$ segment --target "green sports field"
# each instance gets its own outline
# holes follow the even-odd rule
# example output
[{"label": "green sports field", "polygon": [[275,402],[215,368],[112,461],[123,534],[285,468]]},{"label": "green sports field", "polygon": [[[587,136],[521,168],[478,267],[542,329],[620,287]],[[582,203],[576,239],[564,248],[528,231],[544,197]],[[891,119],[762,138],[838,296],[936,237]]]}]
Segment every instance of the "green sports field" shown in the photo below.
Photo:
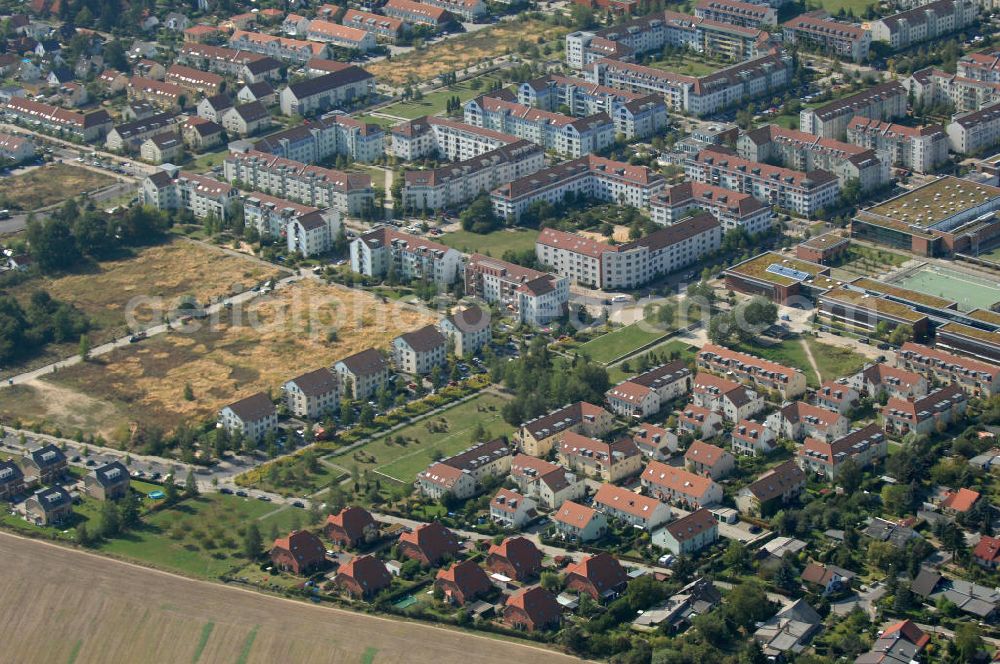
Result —
[{"label": "green sports field", "polygon": [[952,300],[958,303],[960,309],[967,310],[978,308],[989,308],[1000,299],[1000,286],[995,279],[992,280],[967,273],[936,266],[926,266],[906,275],[895,283],[899,286]]}]

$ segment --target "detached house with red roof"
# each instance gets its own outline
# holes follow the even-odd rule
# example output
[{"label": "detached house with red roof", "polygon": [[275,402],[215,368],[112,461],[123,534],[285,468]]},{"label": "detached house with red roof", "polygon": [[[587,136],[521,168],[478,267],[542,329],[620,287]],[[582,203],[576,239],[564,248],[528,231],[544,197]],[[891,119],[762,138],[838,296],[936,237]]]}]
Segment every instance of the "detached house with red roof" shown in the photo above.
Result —
[{"label": "detached house with red roof", "polygon": [[653,497],[640,495],[627,489],[611,484],[603,484],[598,490],[594,498],[594,506],[609,517],[650,532],[662,524],[670,520],[672,516],[670,508],[664,503]]},{"label": "detached house with red roof", "polygon": [[840,413],[809,404],[801,401],[797,401],[786,405],[766,418],[765,425],[774,431],[777,436],[796,441],[800,441],[807,437],[811,437],[821,440],[831,440],[847,435],[850,425],[850,421]]},{"label": "detached house with red roof", "polygon": [[339,545],[351,548],[374,541],[378,537],[379,531],[378,525],[369,512],[363,508],[355,506],[344,507],[338,514],[328,515],[324,529],[324,535],[330,540]]},{"label": "detached house with red roof", "polygon": [[987,569],[994,570],[1000,566],[1000,538],[983,535],[972,552],[972,559],[979,565]]},{"label": "detached house with red roof", "polygon": [[683,361],[678,360],[657,367],[620,383],[608,390],[605,394],[606,401],[611,411],[620,416],[642,418],[657,414],[664,404],[685,394],[691,389],[691,371]]},{"label": "detached house with red roof", "polygon": [[450,568],[438,571],[434,585],[436,589],[440,589],[443,593],[446,601],[457,606],[462,606],[487,593],[493,588],[489,578],[481,567],[471,560],[454,563]]},{"label": "detached house with red roof", "polygon": [[434,566],[440,562],[446,557],[454,557],[460,550],[458,538],[454,533],[436,521],[421,526],[409,532],[404,532],[399,539],[399,547],[403,556],[416,560],[426,566]]},{"label": "detached house with red roof", "polygon": [[520,529],[538,517],[537,504],[534,500],[510,489],[501,488],[490,502],[490,517],[493,522],[505,528]]},{"label": "detached house with red roof", "polygon": [[966,488],[961,488],[956,491],[950,490],[944,492],[940,505],[941,509],[947,513],[952,514],[960,514],[968,512],[979,501],[981,494],[977,491]]},{"label": "detached house with red roof", "polygon": [[751,417],[765,408],[765,399],[755,391],[740,384],[740,383],[704,372],[699,372],[695,377],[693,383],[692,400],[695,405],[722,414],[727,421],[734,422]]},{"label": "detached house with red roof", "polygon": [[732,472],[736,464],[736,459],[732,454],[720,447],[696,439],[691,445],[685,454],[685,465],[687,469],[697,474],[716,480],[722,479]]},{"label": "detached house with red roof", "polygon": [[939,424],[947,426],[964,414],[969,398],[958,384],[950,384],[933,392],[922,398],[905,400],[892,398],[886,403],[881,412],[884,428],[887,433],[902,437],[911,432],[924,435],[932,433]]},{"label": "detached house with red roof", "polygon": [[325,565],[326,561],[324,547],[320,539],[309,531],[300,530],[291,532],[287,537],[276,539],[270,553],[272,564],[278,569],[291,572],[298,575],[303,575],[318,569]]},{"label": "detached house with red roof", "polygon": [[588,594],[593,599],[598,602],[614,598],[627,586],[628,577],[626,571],[617,560],[607,553],[602,552],[596,555],[590,556],[566,568],[566,587],[568,591]]},{"label": "detached house with red roof", "polygon": [[797,498],[805,487],[806,481],[806,475],[794,460],[789,460],[763,474],[756,480],[739,491],[735,500],[737,507],[741,513],[754,515],[766,515],[774,511],[778,507]]},{"label": "detached house with red roof", "polygon": [[930,636],[924,633],[915,623],[907,619],[887,627],[875,642],[871,650],[858,656],[855,660],[855,664],[908,664],[915,662],[930,642]]},{"label": "detached house with red roof", "polygon": [[607,532],[608,524],[606,516],[602,513],[590,507],[571,501],[565,501],[551,517],[556,531],[563,539],[573,542],[586,542],[600,539]]},{"label": "detached house with red roof", "polygon": [[640,473],[643,465],[643,457],[631,439],[623,438],[611,443],[584,436],[575,432],[569,431],[565,435],[558,448],[557,460],[573,472],[579,472],[588,477],[614,483]]},{"label": "detached house with red roof", "polygon": [[664,501],[678,504],[685,507],[698,508],[718,504],[723,498],[722,488],[711,479],[698,475],[686,470],[655,461],[650,461],[641,475],[641,483],[648,494]]},{"label": "detached house with red roof", "polygon": [[702,508],[680,518],[653,533],[651,540],[654,545],[667,549],[675,555],[690,555],[713,543],[718,540],[718,523],[713,513],[709,509]]},{"label": "detached house with red roof", "polygon": [[491,572],[496,573],[517,581],[524,581],[538,575],[542,568],[543,554],[534,543],[523,537],[508,537],[503,542],[491,546],[486,561],[486,566]]},{"label": "detached house with red roof", "polygon": [[758,422],[750,420],[740,420],[731,431],[731,445],[734,452],[744,456],[755,456],[768,454],[774,450],[776,442],[776,437],[773,431]]},{"label": "detached house with red roof", "polygon": [[558,602],[553,594],[539,585],[519,590],[509,597],[503,609],[503,622],[512,628],[532,632],[558,628],[561,620],[562,610]]},{"label": "detached house with red roof", "polygon": [[334,578],[334,583],[354,598],[369,598],[382,590],[391,586],[392,576],[383,562],[371,555],[355,557],[340,569]]}]

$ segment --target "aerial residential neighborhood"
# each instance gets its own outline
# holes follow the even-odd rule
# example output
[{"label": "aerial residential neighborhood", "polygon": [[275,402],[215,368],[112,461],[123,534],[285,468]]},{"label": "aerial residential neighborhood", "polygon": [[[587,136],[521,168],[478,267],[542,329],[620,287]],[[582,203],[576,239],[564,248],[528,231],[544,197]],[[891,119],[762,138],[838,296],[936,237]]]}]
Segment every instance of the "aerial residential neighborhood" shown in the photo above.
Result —
[{"label": "aerial residential neighborhood", "polygon": [[776,0],[699,0],[695,2],[414,0],[331,3],[207,0],[184,4],[0,0],[0,554],[6,562],[0,662],[608,662],[616,664],[977,664],[1000,660],[1000,7],[976,0],[791,2]]}]

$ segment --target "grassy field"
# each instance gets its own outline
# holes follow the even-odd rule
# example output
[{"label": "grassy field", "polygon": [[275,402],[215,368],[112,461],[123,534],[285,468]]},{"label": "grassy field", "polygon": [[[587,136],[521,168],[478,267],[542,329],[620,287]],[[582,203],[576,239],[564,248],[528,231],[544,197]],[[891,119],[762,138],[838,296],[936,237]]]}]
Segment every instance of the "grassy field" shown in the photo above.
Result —
[{"label": "grassy field", "polygon": [[466,231],[458,231],[440,236],[436,240],[466,253],[487,253],[492,256],[499,258],[508,250],[518,251],[533,250],[539,233],[535,230],[523,229],[505,229],[486,234],[479,234]]},{"label": "grassy field", "polygon": [[636,322],[616,329],[593,339],[576,348],[576,352],[588,355],[593,361],[606,364],[664,336],[676,328],[677,320],[669,327],[664,326],[651,317],[650,319]]},{"label": "grassy field", "polygon": [[848,249],[845,260],[836,269],[844,271],[848,277],[880,275],[891,269],[901,266],[908,260],[907,256],[890,251],[852,244]]},{"label": "grassy field", "polygon": [[375,115],[360,115],[355,119],[372,124],[380,125],[384,129],[394,126],[399,123],[399,121],[391,118],[377,116]]},{"label": "grassy field", "polygon": [[[686,361],[694,358],[698,349],[681,340],[674,339],[657,346],[647,351],[654,353],[658,356],[662,356],[666,357],[675,352],[678,354],[678,359]],[[620,363],[608,369],[609,378],[612,384],[616,384],[632,376],[636,375],[636,357],[629,361],[630,367],[630,371],[625,371]]]},{"label": "grassy field", "polygon": [[823,343],[811,336],[806,337],[806,341],[819,368],[822,381],[834,379],[853,374],[862,368],[866,360],[862,355],[855,353],[847,348]]},{"label": "grassy field", "polygon": [[373,187],[377,187],[385,189],[386,175],[384,168],[377,166],[370,166],[358,163],[351,165],[348,170],[362,172],[371,176]]},{"label": "grassy field", "polygon": [[435,662],[442,664],[564,663],[578,660],[547,650],[497,638],[326,607],[249,592],[239,588],[174,576],[62,547],[0,534],[0,553],[6,562],[7,581],[0,585],[0,601],[5,608],[0,633],[5,649],[4,660],[21,664],[115,662],[174,662],[188,664],[262,664],[272,662]]},{"label": "grassy field", "polygon": [[67,197],[109,186],[118,182],[114,177],[98,172],[63,163],[52,163],[32,170],[26,173],[4,178],[0,190],[0,203],[6,208],[13,210],[34,210],[64,201]]},{"label": "grassy field", "polygon": [[810,0],[806,3],[809,10],[822,9],[832,14],[837,14],[842,8],[846,11],[851,10],[856,17],[862,16],[868,7],[877,3],[867,0],[823,0],[823,3],[818,0]]},{"label": "grassy field", "polygon": [[683,75],[698,77],[704,76],[734,63],[725,63],[687,55],[679,55],[665,60],[650,62],[649,66]]},{"label": "grassy field", "polygon": [[229,154],[228,148],[217,151],[204,153],[196,156],[190,163],[186,165],[185,169],[197,173],[204,173],[216,166],[221,166]]},{"label": "grassy field", "polygon": [[[379,305],[374,296],[362,291],[308,281],[298,282],[190,331],[183,330],[156,336],[130,347],[121,349],[13,389],[0,390],[0,419],[42,422],[67,430],[94,430],[119,445],[126,442],[133,422],[171,430],[179,422],[211,418],[221,406],[259,390],[274,390],[297,371],[330,364],[337,359],[369,347],[386,348],[393,337],[433,321],[432,315],[405,305]],[[186,383],[192,387],[194,399],[186,401],[182,396]],[[336,341],[327,340],[331,329],[337,331]]]},{"label": "grassy field", "polygon": [[[437,115],[445,112],[447,101],[456,96],[464,103],[489,89],[491,84],[497,80],[496,76],[482,75],[424,95],[419,101],[401,101],[379,109],[378,112],[406,120],[413,119],[427,115]],[[478,87],[474,82],[478,81]]]},{"label": "grassy field", "polygon": [[[363,459],[358,465],[360,469],[374,468],[379,472],[406,483],[412,482],[418,473],[432,462],[435,450],[448,457],[473,444],[473,435],[478,424],[482,424],[491,438],[512,433],[513,428],[501,419],[500,408],[507,399],[492,393],[482,393],[469,401],[406,427],[387,437],[382,437],[363,447],[360,455],[356,455],[352,461],[342,457],[331,459],[339,465],[349,465]],[[406,441],[406,445],[401,447],[394,442],[401,435]]]},{"label": "grassy field", "polygon": [[[736,349],[779,363],[788,367],[801,369],[805,373],[809,387],[816,388],[825,380],[834,379],[854,373],[861,368],[865,361],[864,357],[853,352],[846,348],[823,343],[810,336],[799,338],[791,338],[772,346],[753,344],[742,344]],[[809,360],[804,344],[808,344],[820,374],[816,374]]]},{"label": "grassy field", "polygon": [[513,21],[505,21],[477,31],[467,33],[435,43],[426,48],[415,50],[400,56],[367,65],[366,68],[382,82],[401,86],[410,80],[425,81],[446,72],[460,71],[470,66],[515,50],[519,41],[526,41],[535,45],[540,38],[546,41],[559,40],[569,31],[569,27],[555,26],[536,19],[522,19]]}]

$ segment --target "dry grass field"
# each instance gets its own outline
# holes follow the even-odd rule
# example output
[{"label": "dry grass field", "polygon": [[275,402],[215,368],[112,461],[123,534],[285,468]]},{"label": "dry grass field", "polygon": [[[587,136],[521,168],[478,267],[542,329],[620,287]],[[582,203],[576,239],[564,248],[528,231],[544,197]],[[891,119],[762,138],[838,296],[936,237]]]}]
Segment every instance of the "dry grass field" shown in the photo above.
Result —
[{"label": "dry grass field", "polygon": [[536,647],[467,633],[276,598],[212,583],[192,580],[49,544],[0,533],[0,554],[6,562],[5,583],[0,584],[0,642],[5,643],[3,660],[23,664],[59,662],[73,664],[144,662],[198,664],[250,664],[274,662],[368,664],[415,664],[423,662],[446,664],[568,663],[580,660]]},{"label": "dry grass field", "polygon": [[[328,285],[309,279],[288,285],[216,320],[202,322],[195,328],[154,336],[136,345],[120,349],[17,388],[0,389],[0,419],[39,422],[70,432],[78,428],[100,431],[109,441],[125,443],[131,423],[149,424],[170,431],[177,423],[212,417],[221,406],[254,392],[269,389],[276,391],[285,380],[368,347],[386,348],[393,337],[435,320],[427,311],[393,302],[384,304],[363,291]],[[192,386],[194,400],[182,398],[185,384]],[[328,337],[329,330],[336,330],[336,339]]]},{"label": "dry grass field", "polygon": [[401,86],[412,79],[419,81],[429,80],[445,72],[459,71],[473,64],[511,52],[515,52],[518,42],[524,40],[535,44],[540,37],[545,41],[560,39],[568,32],[568,28],[550,25],[542,21],[530,19],[521,21],[501,22],[489,27],[435,43],[424,49],[415,50],[400,56],[367,65],[366,68],[382,82]]},{"label": "dry grass field", "polygon": [[115,178],[98,172],[63,163],[52,163],[9,178],[5,178],[2,192],[3,206],[13,210],[36,210],[65,200],[68,192],[72,195],[106,187],[117,182]]}]

